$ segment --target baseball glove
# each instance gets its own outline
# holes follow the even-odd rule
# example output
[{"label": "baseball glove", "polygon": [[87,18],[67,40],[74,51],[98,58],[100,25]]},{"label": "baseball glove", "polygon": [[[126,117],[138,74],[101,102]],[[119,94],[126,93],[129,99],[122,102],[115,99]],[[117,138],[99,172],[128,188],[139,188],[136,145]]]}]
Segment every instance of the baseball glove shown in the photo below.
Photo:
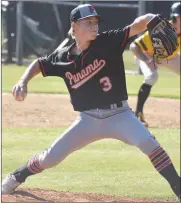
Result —
[{"label": "baseball glove", "polygon": [[154,57],[159,58],[166,58],[174,53],[174,51],[178,48],[178,44],[177,35],[174,28],[172,26],[169,22],[169,21],[164,18],[160,15],[156,15],[147,25],[147,27],[153,47],[154,51]]}]

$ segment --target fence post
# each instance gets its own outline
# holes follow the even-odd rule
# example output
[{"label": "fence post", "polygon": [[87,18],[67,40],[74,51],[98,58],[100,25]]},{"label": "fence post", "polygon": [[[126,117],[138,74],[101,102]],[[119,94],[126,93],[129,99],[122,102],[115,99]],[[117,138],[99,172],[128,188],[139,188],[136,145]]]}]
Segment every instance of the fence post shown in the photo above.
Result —
[{"label": "fence post", "polygon": [[17,2],[16,19],[16,24],[17,22],[16,28],[17,26],[16,35],[16,64],[18,65],[22,65],[23,63],[23,3],[24,2],[21,1]]},{"label": "fence post", "polygon": [[[146,14],[146,3],[147,2],[143,1],[140,0],[138,3],[139,7],[138,8],[138,16],[140,16]],[[141,75],[142,75],[142,72],[140,67],[138,64],[138,74]]]},{"label": "fence post", "polygon": [[146,2],[145,1],[141,1],[141,0],[137,3],[139,4],[138,15],[139,16],[144,15],[146,12]]}]

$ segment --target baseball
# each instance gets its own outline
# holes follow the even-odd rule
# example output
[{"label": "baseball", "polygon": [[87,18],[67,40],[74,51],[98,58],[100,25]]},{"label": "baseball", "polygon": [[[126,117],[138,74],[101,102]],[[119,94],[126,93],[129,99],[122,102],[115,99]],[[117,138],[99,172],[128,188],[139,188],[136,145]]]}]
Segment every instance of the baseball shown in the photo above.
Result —
[{"label": "baseball", "polygon": [[24,94],[21,92],[19,92],[18,99],[19,101],[23,101],[24,99]]},{"label": "baseball", "polygon": [[21,89],[19,90],[16,98],[17,101],[23,101],[25,99],[26,95],[26,94],[23,90],[23,88],[19,88]]}]

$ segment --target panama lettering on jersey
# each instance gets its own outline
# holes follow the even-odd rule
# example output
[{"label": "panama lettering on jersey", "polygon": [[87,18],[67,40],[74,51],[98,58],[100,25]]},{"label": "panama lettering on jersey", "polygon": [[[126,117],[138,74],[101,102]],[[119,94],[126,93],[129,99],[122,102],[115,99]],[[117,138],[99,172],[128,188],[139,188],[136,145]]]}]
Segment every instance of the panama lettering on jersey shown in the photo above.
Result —
[{"label": "panama lettering on jersey", "polygon": [[93,64],[91,64],[87,66],[79,72],[75,74],[69,73],[71,72],[66,72],[65,75],[68,80],[69,78],[69,81],[71,88],[75,89],[79,87],[89,80],[91,78],[96,74],[104,67],[106,62],[104,61],[106,60],[96,60],[98,59],[94,60]]},{"label": "panama lettering on jersey", "polygon": [[[99,34],[96,39],[92,41],[88,49],[84,51],[80,54],[76,56],[71,55],[71,49],[76,43],[71,44],[71,45],[60,50],[57,50],[53,53],[49,55],[39,59],[40,66],[43,76],[55,76],[62,77],[66,84],[70,94],[71,100],[74,110],[79,111],[83,111],[98,108],[104,107],[106,105],[110,105],[113,103],[120,103],[120,101],[128,99],[126,87],[125,74],[123,61],[122,54],[124,50],[128,40],[129,32],[129,26],[122,29],[112,30]],[[86,95],[83,99],[82,95]],[[116,87],[120,87],[119,89]]]}]

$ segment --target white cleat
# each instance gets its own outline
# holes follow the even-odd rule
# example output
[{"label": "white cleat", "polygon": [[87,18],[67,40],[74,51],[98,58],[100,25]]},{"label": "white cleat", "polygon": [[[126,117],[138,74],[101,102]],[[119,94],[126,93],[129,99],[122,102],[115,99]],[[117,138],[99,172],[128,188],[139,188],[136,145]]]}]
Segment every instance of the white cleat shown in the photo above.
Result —
[{"label": "white cleat", "polygon": [[4,180],[3,179],[2,186],[2,194],[9,194],[13,193],[18,186],[22,184],[17,181],[16,180],[14,175],[10,174],[9,175],[8,174]]}]

